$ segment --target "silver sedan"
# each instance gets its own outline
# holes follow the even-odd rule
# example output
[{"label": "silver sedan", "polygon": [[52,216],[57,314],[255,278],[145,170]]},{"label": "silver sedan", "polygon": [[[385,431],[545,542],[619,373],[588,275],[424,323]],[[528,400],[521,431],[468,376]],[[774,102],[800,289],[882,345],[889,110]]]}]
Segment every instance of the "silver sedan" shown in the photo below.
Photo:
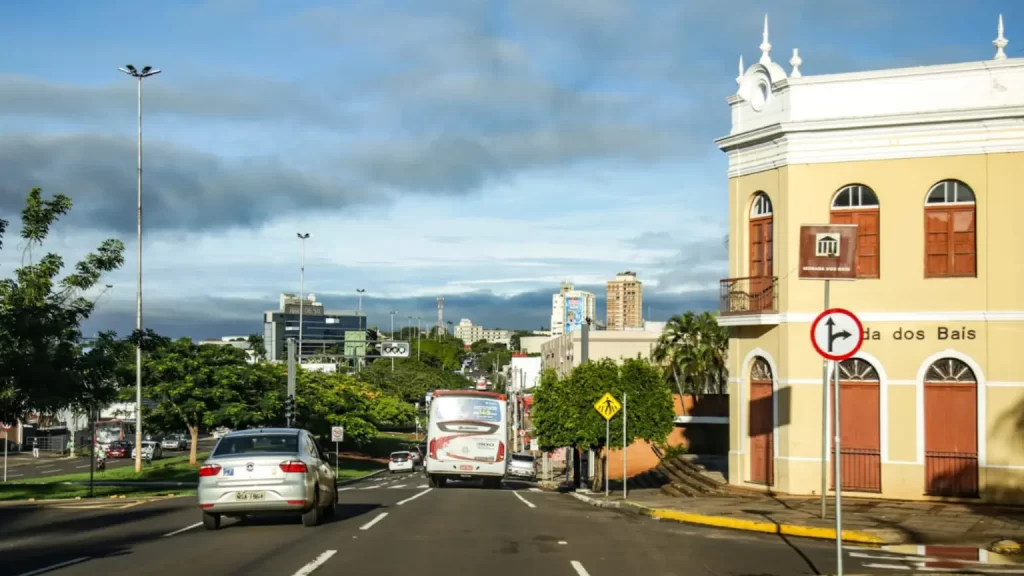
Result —
[{"label": "silver sedan", "polygon": [[304,430],[283,428],[234,431],[223,436],[199,471],[198,499],[204,527],[209,530],[219,530],[222,516],[234,517],[269,513],[300,512],[304,526],[315,526],[334,515],[337,495],[336,477],[327,453],[322,451],[311,434]]}]

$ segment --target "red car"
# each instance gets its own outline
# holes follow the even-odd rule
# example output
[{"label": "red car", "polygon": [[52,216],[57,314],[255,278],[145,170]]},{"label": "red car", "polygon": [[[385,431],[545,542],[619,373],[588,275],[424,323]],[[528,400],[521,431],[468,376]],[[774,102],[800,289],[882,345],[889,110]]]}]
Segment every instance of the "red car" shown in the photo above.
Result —
[{"label": "red car", "polygon": [[129,443],[121,441],[113,442],[109,445],[106,454],[107,458],[127,458],[131,456],[132,452],[132,447]]}]

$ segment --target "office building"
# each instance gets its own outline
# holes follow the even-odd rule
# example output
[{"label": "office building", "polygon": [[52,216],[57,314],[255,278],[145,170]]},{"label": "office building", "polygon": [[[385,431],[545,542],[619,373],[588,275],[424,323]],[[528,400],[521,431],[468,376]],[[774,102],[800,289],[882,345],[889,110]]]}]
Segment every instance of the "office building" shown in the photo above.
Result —
[{"label": "office building", "polygon": [[615,279],[607,282],[606,309],[606,326],[608,331],[615,331],[642,327],[643,319],[643,305],[642,282],[638,280],[635,272],[627,271],[618,274]]},{"label": "office building", "polygon": [[[830,375],[838,368],[840,382],[840,460],[843,492],[877,498],[1015,501],[1024,500],[1024,447],[1020,424],[1024,406],[1024,366],[1015,358],[1024,347],[1024,228],[1017,221],[1024,210],[1024,58],[1007,58],[1001,20],[994,60],[826,75],[803,75],[795,50],[789,74],[771,58],[766,24],[760,61],[745,69],[741,65],[737,92],[728,98],[732,121],[730,133],[716,142],[728,154],[729,258],[729,278],[721,281],[719,323],[730,330],[730,483],[794,494],[820,494],[823,479],[832,491],[834,476],[822,477],[822,429],[834,425],[833,408],[823,409],[823,365],[809,337],[811,323],[824,308],[824,281],[800,279],[800,226],[856,223],[850,281],[831,281],[829,304],[857,313],[863,325],[864,344],[853,358],[827,368]],[[824,455],[832,469],[832,447]]]},{"label": "office building", "polygon": [[[310,294],[302,301],[293,294],[280,294],[279,310],[267,311],[264,315],[264,338],[268,361],[274,362],[287,361],[287,338],[295,338],[297,343],[299,336],[300,304],[302,315],[302,349],[300,353],[302,358],[332,354],[337,355],[349,354],[344,345],[346,338],[363,342],[367,339],[366,316],[354,311],[326,311],[322,303],[316,301],[314,294]],[[356,348],[362,351],[359,355],[365,355],[365,344],[360,344]]]},{"label": "office building", "polygon": [[454,336],[462,340],[467,347],[476,342],[483,340],[490,344],[501,344],[508,347],[511,341],[512,331],[499,329],[488,329],[478,325],[474,325],[470,319],[462,319],[454,329]]},{"label": "office building", "polygon": [[562,282],[559,293],[552,295],[552,308],[550,332],[554,336],[576,331],[587,318],[595,319],[595,305],[596,299],[594,294],[586,291],[576,290],[573,284],[569,282]]}]

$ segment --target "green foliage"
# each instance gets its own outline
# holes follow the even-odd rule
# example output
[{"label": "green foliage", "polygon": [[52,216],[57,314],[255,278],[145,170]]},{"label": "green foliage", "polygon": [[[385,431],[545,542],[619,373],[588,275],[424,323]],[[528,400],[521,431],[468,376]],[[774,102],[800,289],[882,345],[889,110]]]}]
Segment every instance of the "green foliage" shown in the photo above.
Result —
[{"label": "green foliage", "polygon": [[723,393],[727,377],[726,362],[728,346],[728,333],[726,328],[719,326],[715,317],[706,311],[698,315],[689,311],[681,315],[673,316],[668,322],[653,352],[652,359],[663,368],[665,378],[673,384],[680,395],[687,394]]},{"label": "green foliage", "polygon": [[252,334],[248,336],[247,341],[249,345],[249,350],[255,358],[257,362],[265,362],[267,359],[267,352],[263,335]]},{"label": "green foliage", "polygon": [[419,339],[411,339],[411,359],[417,359],[427,365],[442,370],[453,370],[459,368],[466,355],[462,341],[449,336],[441,339],[431,338],[424,336]]},{"label": "green foliage", "polygon": [[[92,314],[94,304],[84,293],[98,286],[103,275],[119,268],[123,263],[124,243],[113,239],[103,241],[97,249],[75,265],[74,272],[59,278],[65,264],[59,254],[47,253],[35,261],[33,250],[41,247],[54,223],[71,209],[72,203],[69,197],[59,194],[45,200],[37,187],[29,193],[21,217],[27,264],[15,270],[13,277],[0,280],[0,420],[12,421],[31,411],[49,413],[68,407],[85,407],[109,402],[115,394],[109,374],[115,363],[103,347],[86,350],[79,345],[81,338],[80,324]],[[0,249],[9,222],[0,219]]]},{"label": "green foliage", "polygon": [[496,346],[478,358],[477,363],[480,370],[486,373],[492,372],[497,368],[508,366],[511,362],[512,352],[507,349],[503,346],[498,347]]},{"label": "green foliage", "polygon": [[359,379],[370,384],[385,395],[395,396],[409,403],[422,402],[427,392],[442,389],[460,389],[470,385],[469,380],[458,374],[454,374],[451,369],[443,370],[411,359],[396,359],[393,372],[390,360],[383,359],[374,362],[357,374]]},{"label": "green foliage", "polygon": [[[637,439],[661,443],[673,429],[674,411],[672,395],[664,385],[659,370],[643,359],[627,359],[620,367],[611,358],[579,365],[566,377],[560,378],[551,370],[543,372],[534,394],[534,405],[531,415],[535,433],[544,451],[567,446],[583,449],[604,447],[606,427],[605,419],[594,409],[594,405],[607,391],[621,401],[624,391],[627,395],[627,442],[631,443]],[[610,428],[612,446],[622,446],[622,411],[613,418]]]}]

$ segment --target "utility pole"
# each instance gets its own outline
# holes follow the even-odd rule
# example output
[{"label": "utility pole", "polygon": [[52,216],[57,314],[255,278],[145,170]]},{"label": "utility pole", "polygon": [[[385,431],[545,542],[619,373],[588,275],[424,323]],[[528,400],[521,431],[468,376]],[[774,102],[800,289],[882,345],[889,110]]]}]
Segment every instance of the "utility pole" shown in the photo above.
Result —
[{"label": "utility pole", "polygon": [[421,317],[417,317],[417,361],[421,361]]},{"label": "utility pole", "polygon": [[[162,71],[149,66],[144,66],[140,72],[133,65],[128,64],[119,71],[137,79],[137,280],[136,303],[136,329],[140,338],[142,334],[142,221],[143,217],[142,192],[142,86],[144,79],[158,74]],[[136,388],[135,457],[135,472],[142,472],[142,437],[142,352],[140,339],[136,346]]]},{"label": "utility pole", "polygon": [[[356,290],[358,294],[358,310],[357,314],[359,327],[359,331],[363,333],[361,337],[364,343],[361,349],[363,350],[363,354],[361,357],[357,352],[355,360],[357,374],[361,369],[366,350],[366,337],[363,325],[362,302],[362,297],[366,290],[358,287]],[[359,350],[358,346],[355,350]]]},{"label": "utility pole", "polygon": [[300,306],[299,315],[299,328],[298,347],[297,362],[301,364],[303,347],[304,301],[304,269],[305,241],[311,237],[309,233],[303,234],[297,232],[297,236],[300,240],[301,244],[300,267],[300,289],[299,302]]},{"label": "utility pole", "polygon": [[[391,324],[390,327],[390,335],[392,342],[394,339],[394,318],[397,311],[389,311]],[[391,371],[394,371],[395,364],[395,360],[392,356],[391,361]]]}]

